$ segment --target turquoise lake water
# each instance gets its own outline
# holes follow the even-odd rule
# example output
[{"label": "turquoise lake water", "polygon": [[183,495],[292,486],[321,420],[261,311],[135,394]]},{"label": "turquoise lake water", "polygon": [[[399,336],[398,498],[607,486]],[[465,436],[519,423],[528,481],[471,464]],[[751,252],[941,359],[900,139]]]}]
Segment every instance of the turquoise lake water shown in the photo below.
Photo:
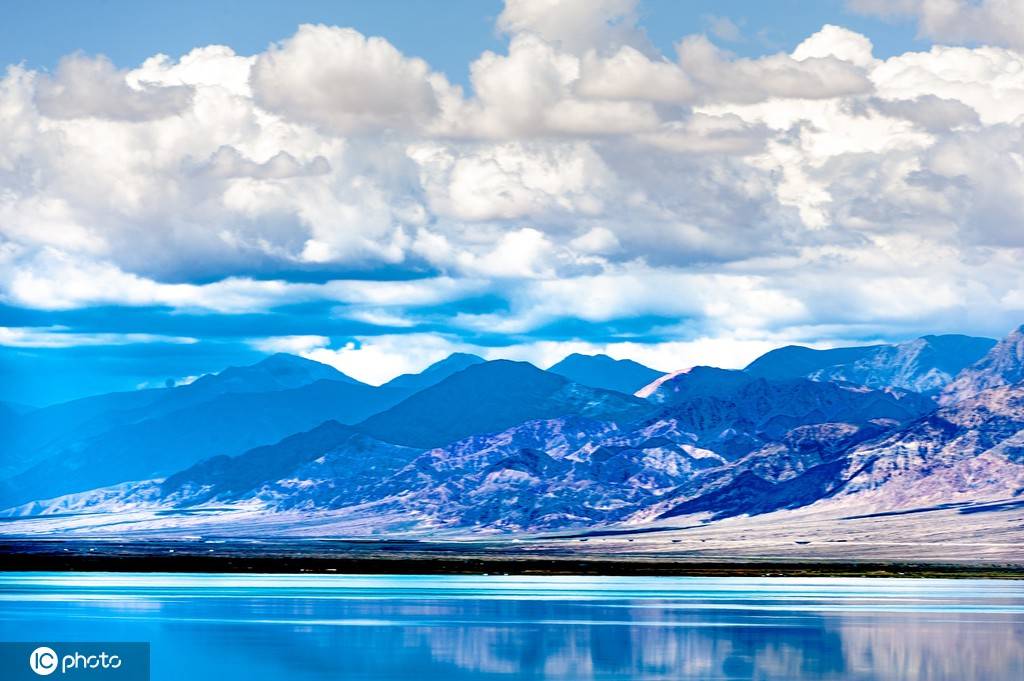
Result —
[{"label": "turquoise lake water", "polygon": [[152,574],[0,573],[0,641],[150,641],[154,679],[182,681],[279,680],[487,679],[760,680],[798,681],[812,679],[928,681],[1021,681],[1024,677],[1024,582],[990,580],[504,577],[500,576],[293,576]]}]

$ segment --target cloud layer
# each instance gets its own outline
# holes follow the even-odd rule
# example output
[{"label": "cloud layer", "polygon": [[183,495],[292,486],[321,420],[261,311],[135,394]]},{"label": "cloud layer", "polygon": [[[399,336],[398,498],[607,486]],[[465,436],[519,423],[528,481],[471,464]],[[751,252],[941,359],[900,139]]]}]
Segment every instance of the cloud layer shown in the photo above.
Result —
[{"label": "cloud layer", "polygon": [[[375,326],[378,333],[356,338],[285,336],[253,341],[260,348],[293,347],[379,381],[456,348],[543,360],[570,349],[599,349],[673,369],[703,360],[735,365],[766,344],[783,340],[824,343],[907,336],[926,331],[1002,332],[1024,315],[1024,230],[1024,38],[1018,2],[913,0],[894,4],[851,0],[850,9],[876,15],[917,17],[921,34],[946,43],[882,60],[875,57],[868,37],[828,24],[789,53],[738,59],[704,36],[681,36],[674,55],[661,54],[645,39],[633,1],[561,2],[509,0],[496,25],[509,38],[507,52],[483,54],[469,66],[471,88],[465,92],[428,64],[380,38],[333,26],[306,25],[258,55],[239,55],[224,46],[202,46],[178,58],[159,55],[125,71],[100,56],[68,55],[51,74],[10,65],[0,83],[0,303],[16,309],[63,310],[115,306],[210,314],[272,313],[288,305],[328,304],[331,315]],[[74,339],[73,331],[4,332],[0,344]]]}]

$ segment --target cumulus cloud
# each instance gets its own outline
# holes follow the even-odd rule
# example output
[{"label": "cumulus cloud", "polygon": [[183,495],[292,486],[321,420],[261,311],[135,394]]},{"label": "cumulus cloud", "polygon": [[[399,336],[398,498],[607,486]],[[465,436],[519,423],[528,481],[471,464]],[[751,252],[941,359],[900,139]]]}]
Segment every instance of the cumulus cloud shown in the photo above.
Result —
[{"label": "cumulus cloud", "polygon": [[61,58],[54,76],[41,75],[37,84],[35,102],[41,113],[48,117],[66,119],[94,117],[122,121],[143,121],[167,117],[182,113],[191,103],[192,88],[182,85],[158,85],[131,77],[129,73],[118,69],[104,56],[92,58],[80,54]]},{"label": "cumulus cloud", "polygon": [[1024,48],[1024,6],[1017,0],[847,0],[847,7],[856,12],[885,18],[900,17],[911,17],[917,22],[919,35],[940,41],[956,43],[979,43],[1004,46],[1019,49]]},{"label": "cumulus cloud", "polygon": [[633,1],[558,3],[524,0],[507,4],[498,27],[510,36],[507,50],[482,54],[469,65],[471,87],[462,92],[422,60],[352,29],[309,25],[257,55],[240,55],[223,46],[201,46],[180,57],[156,56],[122,71],[103,59],[74,54],[51,75],[14,65],[0,81],[0,297],[6,305],[54,311],[117,305],[217,314],[264,313],[316,302],[336,317],[378,327],[382,337],[286,336],[253,346],[321,356],[374,380],[423,365],[451,351],[498,337],[540,363],[572,346],[656,359],[658,368],[675,369],[692,363],[668,357],[736,339],[737,358],[771,340],[832,342],[946,330],[997,333],[1015,324],[1022,274],[1024,55],[1008,47],[942,47],[879,59],[868,37],[828,24],[787,53],[740,59],[703,36],[681,36],[675,54],[661,54],[644,39]]},{"label": "cumulus cloud", "polygon": [[576,53],[591,49],[629,44],[638,45],[646,44],[646,40],[636,25],[636,10],[637,0],[508,0],[497,20],[498,29],[511,34],[531,33],[551,44],[570,52]]},{"label": "cumulus cloud", "polygon": [[432,73],[424,60],[405,56],[382,37],[366,37],[353,29],[304,24],[293,37],[271,47],[258,57],[252,70],[251,81],[256,101],[265,109],[342,134],[368,132],[386,129],[406,129],[426,123],[438,109],[438,98],[433,87],[444,87],[443,77]]},{"label": "cumulus cloud", "polygon": [[744,103],[755,102],[770,98],[805,99],[827,99],[870,92],[873,86],[863,69],[831,54],[823,56],[806,56],[800,60],[784,53],[756,59],[732,58],[704,36],[691,36],[681,41],[677,48],[680,63],[684,71],[701,84],[705,100]]}]

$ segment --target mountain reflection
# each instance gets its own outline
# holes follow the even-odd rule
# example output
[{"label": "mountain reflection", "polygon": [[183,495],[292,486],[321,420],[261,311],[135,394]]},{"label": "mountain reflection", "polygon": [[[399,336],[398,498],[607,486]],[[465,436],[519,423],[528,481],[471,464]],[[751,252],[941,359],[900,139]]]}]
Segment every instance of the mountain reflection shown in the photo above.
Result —
[{"label": "mountain reflection", "polygon": [[192,681],[238,679],[531,679],[755,679],[797,681],[805,679],[998,681],[1024,678],[1024,589],[991,582],[960,583],[950,595],[893,586],[898,580],[881,580],[852,590],[839,584],[834,590],[795,586],[778,589],[772,581],[738,590],[721,580],[702,591],[695,580],[673,597],[671,590],[641,597],[602,597],[596,588],[581,597],[559,597],[556,589],[533,594],[503,592],[444,595],[431,588],[419,593],[413,588],[356,590],[211,588],[124,590],[106,586],[99,592],[58,587],[13,588],[0,582],[0,633],[6,641],[36,635],[52,640],[151,640],[154,680],[177,678],[184,669]]}]

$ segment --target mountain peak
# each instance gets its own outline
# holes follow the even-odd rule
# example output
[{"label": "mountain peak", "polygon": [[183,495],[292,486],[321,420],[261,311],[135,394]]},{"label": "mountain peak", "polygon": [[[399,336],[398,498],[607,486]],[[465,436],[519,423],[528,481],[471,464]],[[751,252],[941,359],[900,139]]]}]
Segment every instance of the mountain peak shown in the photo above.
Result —
[{"label": "mountain peak", "polygon": [[208,391],[215,393],[254,392],[262,392],[295,388],[322,380],[327,380],[358,384],[359,382],[328,365],[312,360],[286,353],[275,353],[251,365],[230,367],[216,374],[205,375],[185,388],[191,392]]},{"label": "mountain peak", "polygon": [[978,361],[958,374],[955,380],[946,387],[940,399],[940,404],[950,404],[975,395],[983,390],[1024,382],[1024,325],[1013,330],[1003,339],[997,343]]},{"label": "mountain peak", "polygon": [[527,362],[507,360],[494,360],[470,366],[411,396],[392,408],[368,419],[358,427],[378,439],[404,445],[426,448],[440,446],[470,435],[493,433],[524,421],[573,415],[613,419],[620,415],[637,416],[648,409],[640,400],[615,392],[579,385],[562,376],[542,370]]},{"label": "mountain peak", "polygon": [[420,390],[436,384],[451,375],[471,366],[484,363],[484,359],[476,355],[468,353],[456,352],[439,361],[432,364],[419,373],[411,373],[399,375],[384,385],[386,386],[411,390]]},{"label": "mountain peak", "polygon": [[954,334],[944,335],[930,335],[894,344],[881,344],[825,349],[821,350],[792,345],[770,351],[758,358],[744,369],[748,373],[765,379],[808,378],[817,381],[845,382],[863,385],[877,389],[893,387],[932,395],[951,382],[959,372],[983,356],[996,342],[991,339]]},{"label": "mountain peak", "polygon": [[698,366],[665,375],[638,391],[635,395],[660,404],[670,403],[708,393],[715,393],[721,390],[752,382],[758,378],[743,371],[723,369],[706,366]]},{"label": "mountain peak", "polygon": [[603,354],[589,355],[573,353],[549,368],[549,372],[565,377],[574,382],[591,387],[613,390],[627,394],[632,394],[664,374],[629,359],[618,360]]}]

